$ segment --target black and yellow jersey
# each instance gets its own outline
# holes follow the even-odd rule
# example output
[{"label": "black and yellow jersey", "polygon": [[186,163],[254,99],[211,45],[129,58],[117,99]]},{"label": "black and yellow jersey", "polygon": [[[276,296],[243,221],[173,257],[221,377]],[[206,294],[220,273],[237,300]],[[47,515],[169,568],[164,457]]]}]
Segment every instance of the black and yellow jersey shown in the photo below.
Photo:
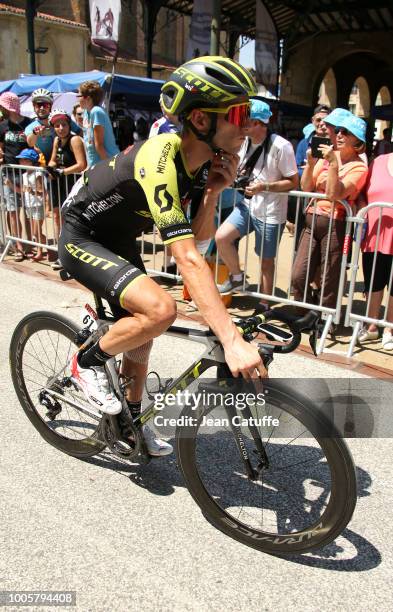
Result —
[{"label": "black and yellow jersey", "polygon": [[190,224],[184,212],[189,202],[194,211],[201,201],[206,183],[210,162],[202,166],[195,175],[191,175],[182,156],[180,137],[176,134],[164,133],[144,142],[140,145],[134,145],[112,158],[101,162],[93,166],[84,173],[83,178],[64,203],[62,212],[66,222],[76,225],[86,226],[99,236],[116,236],[121,240],[138,236],[156,224],[165,244],[193,236]]}]

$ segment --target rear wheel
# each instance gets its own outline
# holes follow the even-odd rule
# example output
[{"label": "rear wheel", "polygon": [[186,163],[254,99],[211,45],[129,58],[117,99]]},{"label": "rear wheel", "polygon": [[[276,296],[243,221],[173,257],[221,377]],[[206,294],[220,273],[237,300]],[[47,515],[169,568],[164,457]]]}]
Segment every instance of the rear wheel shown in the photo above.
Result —
[{"label": "rear wheel", "polygon": [[25,317],[17,326],[12,336],[10,348],[10,363],[12,379],[17,396],[25,412],[32,423],[46,441],[65,453],[81,458],[95,455],[105,449],[105,443],[99,439],[101,414],[87,402],[81,392],[75,388],[70,379],[70,362],[72,355],[79,349],[75,342],[79,326],[60,315],[48,312],[35,312]]},{"label": "rear wheel", "polygon": [[[250,409],[254,431],[250,431],[250,418],[240,428],[243,446],[255,470],[254,481],[247,476],[227,411],[222,407],[205,407],[198,414],[189,407],[183,410],[182,415],[195,418],[194,423],[177,429],[177,443],[180,466],[190,492],[206,517],[214,526],[233,538],[256,549],[273,554],[302,553],[325,546],[340,534],[351,518],[356,504],[356,484],[355,469],[348,447],[328,422],[307,399],[275,381],[264,382],[266,405]],[[254,439],[256,434],[261,439],[269,464],[262,467]],[[272,425],[273,417],[279,421],[278,428]]]}]

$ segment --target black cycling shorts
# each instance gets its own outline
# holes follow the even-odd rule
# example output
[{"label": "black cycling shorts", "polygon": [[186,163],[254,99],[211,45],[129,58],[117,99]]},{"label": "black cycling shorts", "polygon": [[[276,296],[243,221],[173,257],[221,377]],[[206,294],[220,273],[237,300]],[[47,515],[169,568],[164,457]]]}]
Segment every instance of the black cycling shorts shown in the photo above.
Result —
[{"label": "black cycling shorts", "polygon": [[146,274],[144,266],[135,239],[130,238],[125,245],[118,242],[114,243],[99,238],[88,228],[72,225],[66,221],[62,227],[58,248],[59,258],[66,271],[76,280],[96,294],[110,303],[113,313],[117,317],[124,316],[129,313],[123,309],[122,298],[127,289],[137,278]]},{"label": "black cycling shorts", "polygon": [[[390,275],[393,262],[393,256],[379,252],[378,251],[376,261],[372,292],[382,291],[384,288],[389,286]],[[362,257],[364,280],[364,289],[367,294],[370,290],[372,272],[374,256],[374,252],[363,252]],[[393,296],[393,282],[392,284],[390,295]]]}]

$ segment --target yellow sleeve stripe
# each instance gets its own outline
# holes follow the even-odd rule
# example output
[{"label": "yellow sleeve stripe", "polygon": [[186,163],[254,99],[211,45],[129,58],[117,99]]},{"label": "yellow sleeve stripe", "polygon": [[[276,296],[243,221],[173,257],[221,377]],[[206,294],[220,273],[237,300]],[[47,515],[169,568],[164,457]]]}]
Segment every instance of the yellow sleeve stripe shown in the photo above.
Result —
[{"label": "yellow sleeve stripe", "polygon": [[187,239],[194,238],[194,234],[192,233],[190,233],[186,235],[179,236],[172,238],[163,241],[163,244],[167,245],[177,241],[179,240],[183,240]]}]

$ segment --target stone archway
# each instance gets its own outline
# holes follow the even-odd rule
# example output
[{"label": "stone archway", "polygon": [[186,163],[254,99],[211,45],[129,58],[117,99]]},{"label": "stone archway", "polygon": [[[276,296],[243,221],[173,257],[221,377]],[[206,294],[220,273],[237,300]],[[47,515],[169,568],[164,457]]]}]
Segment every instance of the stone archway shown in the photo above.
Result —
[{"label": "stone archway", "polygon": [[[375,102],[375,106],[387,105],[392,103],[392,96],[388,87],[386,86],[382,86],[379,91],[376,97]],[[378,140],[382,139],[383,135],[383,130],[391,126],[391,122],[378,119],[375,122],[375,139]]]},{"label": "stone archway", "polygon": [[318,98],[318,104],[325,104],[334,109],[337,105],[337,89],[336,78],[333,69],[329,68],[324,77],[322,81],[319,89]]},{"label": "stone archway", "polygon": [[349,96],[348,103],[348,107],[351,112],[355,115],[359,117],[369,117],[370,113],[370,91],[369,86],[367,80],[363,76],[359,76],[355,81],[352,87],[351,92]]}]

